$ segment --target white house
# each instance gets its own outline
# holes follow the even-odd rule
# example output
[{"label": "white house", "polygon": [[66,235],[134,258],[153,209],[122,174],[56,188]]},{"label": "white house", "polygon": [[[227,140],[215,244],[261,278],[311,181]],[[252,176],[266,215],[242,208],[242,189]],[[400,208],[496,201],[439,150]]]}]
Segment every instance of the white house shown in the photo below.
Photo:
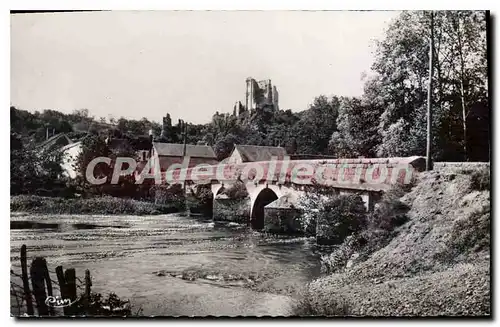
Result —
[{"label": "white house", "polygon": [[64,175],[72,179],[77,178],[77,172],[74,167],[74,163],[75,163],[78,156],[82,150],[82,146],[81,142],[77,142],[66,145],[60,151],[62,152],[61,165]]}]

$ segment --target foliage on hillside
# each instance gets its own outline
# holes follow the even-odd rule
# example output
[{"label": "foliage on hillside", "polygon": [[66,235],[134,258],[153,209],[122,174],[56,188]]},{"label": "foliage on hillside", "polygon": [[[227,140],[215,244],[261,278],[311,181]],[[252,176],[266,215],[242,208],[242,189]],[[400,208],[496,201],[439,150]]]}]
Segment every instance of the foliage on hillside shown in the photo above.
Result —
[{"label": "foliage on hillside", "polygon": [[[378,42],[372,67],[373,75],[365,78],[363,94],[358,97],[316,96],[308,108],[296,108],[303,111],[277,110],[267,107],[246,111],[239,115],[216,112],[209,123],[196,125],[179,121],[174,123],[167,112],[161,124],[144,118],[138,120],[108,117],[92,117],[88,109],[79,109],[68,115],[54,110],[37,111],[33,113],[11,107],[11,144],[17,152],[11,153],[11,163],[15,161],[12,185],[13,192],[22,192],[26,181],[37,178],[27,173],[36,171],[30,168],[17,169],[28,159],[40,160],[27,152],[45,139],[48,134],[66,133],[75,140],[90,135],[103,138],[109,135],[134,140],[147,137],[149,130],[153,130],[156,139],[167,142],[181,142],[183,127],[187,126],[186,140],[190,144],[204,143],[213,146],[219,159],[227,158],[235,143],[286,147],[289,154],[326,154],[342,158],[357,157],[425,155],[426,125],[426,99],[428,76],[430,12],[411,11],[402,13],[390,23],[383,39]],[[434,113],[434,159],[442,161],[488,161],[490,154],[489,108],[486,51],[486,13],[479,11],[437,11],[435,15],[435,67],[432,109]],[[48,176],[58,175],[55,171]]]},{"label": "foliage on hillside", "polygon": [[[86,109],[78,110],[71,114],[65,114],[52,110],[30,113],[11,107],[11,125],[14,132],[24,136],[29,135],[36,142],[44,139],[47,127],[58,133],[79,133],[84,132],[105,135],[111,132],[136,137],[147,135],[149,130],[153,130],[157,139],[167,142],[182,142],[183,125],[187,125],[187,143],[194,144],[201,142],[213,146],[220,160],[228,156],[235,143],[287,147],[289,153],[316,154],[327,154],[339,157],[409,156],[425,154],[427,93],[428,77],[430,13],[422,11],[403,12],[391,22],[383,39],[378,41],[371,76],[365,77],[363,94],[359,97],[317,96],[307,108],[296,108],[303,111],[280,110],[275,111],[270,106],[247,111],[238,116],[233,113],[215,113],[209,123],[204,125],[186,124],[180,119],[175,125],[167,112],[161,124],[144,118],[140,120],[93,118]],[[434,18],[435,50],[435,67],[432,109],[434,113],[434,160],[468,161],[489,160],[489,114],[486,39],[486,13],[479,11],[437,11]]]}]

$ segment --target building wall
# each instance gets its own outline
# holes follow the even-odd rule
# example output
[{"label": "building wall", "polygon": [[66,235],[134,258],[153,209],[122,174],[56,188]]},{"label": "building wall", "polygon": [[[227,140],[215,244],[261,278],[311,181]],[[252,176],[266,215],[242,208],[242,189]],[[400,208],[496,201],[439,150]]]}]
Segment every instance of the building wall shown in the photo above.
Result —
[{"label": "building wall", "polygon": [[248,78],[246,81],[246,103],[245,103],[247,110],[255,109],[254,96],[255,84],[255,80],[251,78]]},{"label": "building wall", "polygon": [[230,164],[238,164],[243,163],[243,159],[241,155],[237,149],[235,149],[231,155],[227,160],[227,163]]},{"label": "building wall", "polygon": [[81,153],[82,149],[81,143],[77,141],[77,143],[63,150],[63,152],[61,162],[61,166],[63,170],[63,174],[68,177],[72,179],[76,178],[77,176],[77,172],[74,168],[73,166],[76,162],[77,157]]},{"label": "building wall", "polygon": [[272,102],[275,110],[278,111],[279,109],[279,94],[277,90],[276,86],[273,86],[272,89]]},{"label": "building wall", "polygon": [[[181,157],[160,156],[159,159],[161,171],[165,171],[170,167],[175,164],[183,164],[185,158]],[[216,165],[219,162],[215,159],[205,158],[189,157],[188,165],[188,169],[196,166],[200,164]]]}]

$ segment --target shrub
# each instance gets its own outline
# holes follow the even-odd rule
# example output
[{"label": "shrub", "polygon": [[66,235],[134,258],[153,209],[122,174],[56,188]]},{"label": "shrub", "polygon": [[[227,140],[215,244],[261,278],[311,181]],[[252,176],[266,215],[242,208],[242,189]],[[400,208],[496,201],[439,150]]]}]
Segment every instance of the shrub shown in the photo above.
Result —
[{"label": "shrub", "polygon": [[213,198],[213,194],[210,185],[197,185],[194,190],[191,187],[190,191],[189,196],[186,197],[186,206],[188,210],[192,213],[196,212],[197,213],[201,213],[207,216],[211,216],[212,214]]},{"label": "shrub", "polygon": [[345,268],[348,262],[354,254],[362,248],[366,244],[366,240],[362,236],[358,234],[347,236],[342,244],[336,248],[332,252],[321,257],[321,268],[323,272],[329,274],[333,273],[338,272]]},{"label": "shrub", "polygon": [[366,223],[366,210],[363,202],[360,196],[353,194],[336,196],[325,201],[319,210],[318,215],[316,236],[318,244],[341,244],[347,236],[362,229]]},{"label": "shrub", "polygon": [[350,303],[345,300],[341,298],[331,298],[326,301],[323,299],[318,299],[316,294],[312,294],[312,293],[308,291],[304,291],[300,296],[297,302],[294,306],[292,310],[293,316],[343,316],[343,317],[352,315],[351,312],[351,307]]},{"label": "shrub", "polygon": [[371,229],[380,229],[388,231],[392,231],[394,228],[403,224],[408,220],[407,213],[410,208],[399,200],[401,196],[406,192],[400,187],[395,187],[384,194],[372,213],[368,215],[368,227]]},{"label": "shrub", "polygon": [[481,168],[480,170],[476,170],[471,173],[471,186],[473,190],[483,191],[485,190],[489,190],[490,188],[490,172],[489,168]]},{"label": "shrub", "polygon": [[239,200],[247,198],[249,195],[245,185],[242,181],[236,181],[228,188],[224,190],[223,190],[222,194],[226,195],[231,199]]},{"label": "shrub", "polygon": [[159,205],[149,202],[145,202],[128,199],[116,198],[108,196],[92,198],[78,198],[70,199],[34,196],[22,195],[11,197],[11,211],[17,211],[35,213],[73,214],[126,214],[145,215],[167,213],[178,212],[180,208],[177,204]]},{"label": "shrub", "polygon": [[120,317],[129,316],[136,316],[140,314],[141,310],[135,313],[132,313],[130,301],[121,299],[114,293],[108,294],[107,298],[103,297],[100,293],[96,293],[92,292],[90,295],[90,299],[88,302],[88,306],[84,306],[84,301],[78,301],[75,306],[76,315],[80,316],[81,315],[97,317],[120,316]]},{"label": "shrub", "polygon": [[316,230],[318,218],[322,211],[324,211],[324,206],[330,198],[335,197],[335,190],[319,184],[314,183],[313,185],[307,185],[305,188],[305,194],[300,196],[297,205],[297,207],[302,213],[299,219],[302,229],[307,236],[312,236],[316,235]]},{"label": "shrub", "polygon": [[185,201],[185,193],[182,185],[178,184],[172,185],[154,185],[151,189],[151,193],[154,198],[155,204],[166,204],[183,205]]}]

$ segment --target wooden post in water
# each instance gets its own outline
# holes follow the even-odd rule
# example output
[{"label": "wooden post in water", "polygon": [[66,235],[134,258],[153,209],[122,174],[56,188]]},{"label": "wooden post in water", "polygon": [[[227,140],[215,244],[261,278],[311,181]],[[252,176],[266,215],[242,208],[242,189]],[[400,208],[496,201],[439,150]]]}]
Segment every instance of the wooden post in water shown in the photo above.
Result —
[{"label": "wooden post in water", "polygon": [[21,260],[22,276],[24,292],[27,308],[27,313],[30,317],[34,315],[33,305],[31,295],[31,291],[29,286],[29,282],[27,270],[27,256],[26,245],[23,244],[21,248]]},{"label": "wooden post in water", "polygon": [[48,308],[45,302],[47,295],[45,289],[45,277],[46,273],[45,271],[46,267],[46,263],[45,259],[41,257],[38,257],[33,260],[31,265],[30,270],[33,292],[37,304],[38,316],[48,316],[49,314]]}]

